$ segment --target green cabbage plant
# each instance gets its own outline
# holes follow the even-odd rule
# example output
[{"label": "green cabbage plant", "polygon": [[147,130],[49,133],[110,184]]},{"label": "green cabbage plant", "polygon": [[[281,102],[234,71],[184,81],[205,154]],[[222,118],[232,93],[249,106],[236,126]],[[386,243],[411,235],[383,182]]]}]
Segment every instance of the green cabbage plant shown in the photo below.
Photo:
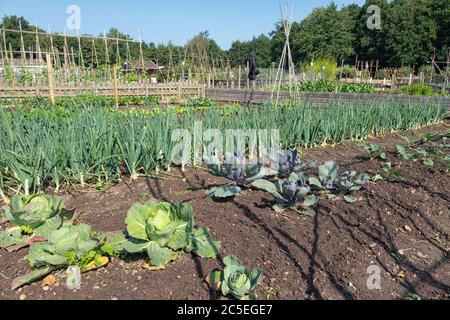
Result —
[{"label": "green cabbage plant", "polygon": [[152,201],[145,204],[136,204],[131,207],[126,218],[127,232],[118,234],[110,234],[103,249],[110,254],[119,253],[132,253],[146,252],[151,266],[162,268],[167,264],[177,258],[179,252],[191,252],[203,258],[215,258],[219,252],[221,243],[211,240],[210,233],[208,228],[195,228],[194,215],[193,209],[191,205],[182,203],[173,205],[169,203]]},{"label": "green cabbage plant", "polygon": [[65,218],[69,218],[67,213],[64,209],[63,203],[58,197],[45,195],[39,196],[17,195],[12,198],[11,207],[5,206],[2,208],[4,213],[5,220],[14,226],[0,233],[0,248],[4,248],[11,252],[16,251],[35,242],[41,242],[46,240],[52,232],[60,228],[63,224]]},{"label": "green cabbage plant", "polygon": [[371,160],[378,158],[382,160],[386,160],[387,156],[385,151],[379,146],[376,144],[372,144],[365,141],[358,143],[358,146],[362,148],[367,151],[370,155]]},{"label": "green cabbage plant", "polygon": [[257,268],[250,270],[245,267],[235,256],[232,255],[224,258],[225,267],[223,271],[215,271],[210,274],[207,279],[212,289],[219,291],[220,290],[224,296],[231,295],[240,300],[254,300],[256,298],[253,292],[261,280],[261,269]]},{"label": "green cabbage plant", "polygon": [[92,231],[90,226],[85,224],[75,226],[68,224],[64,224],[61,228],[49,234],[47,243],[39,243],[31,245],[27,258],[31,266],[34,270],[26,275],[15,279],[12,286],[13,290],[25,285],[29,284],[42,278],[54,271],[64,269],[70,266],[79,266],[82,272],[86,272],[97,269],[106,265],[110,261],[101,249],[103,242],[103,236],[96,237]]}]

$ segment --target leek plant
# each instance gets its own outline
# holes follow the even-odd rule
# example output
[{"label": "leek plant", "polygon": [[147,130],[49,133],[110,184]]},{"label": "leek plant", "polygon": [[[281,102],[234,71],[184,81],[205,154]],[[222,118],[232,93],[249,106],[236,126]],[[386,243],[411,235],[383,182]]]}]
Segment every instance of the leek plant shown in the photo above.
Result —
[{"label": "leek plant", "polygon": [[13,191],[28,194],[38,193],[48,186],[56,187],[56,191],[67,185],[95,186],[109,184],[126,175],[134,179],[142,175],[147,175],[159,170],[169,170],[171,165],[171,153],[178,141],[172,141],[172,133],[177,129],[187,129],[193,136],[195,121],[202,120],[203,130],[218,129],[225,135],[228,129],[252,130],[267,129],[278,129],[280,133],[280,148],[290,150],[328,144],[337,144],[349,139],[360,139],[368,136],[402,130],[412,129],[441,121],[446,115],[446,107],[433,105],[399,105],[391,103],[378,103],[366,106],[338,103],[319,108],[300,102],[278,106],[269,104],[250,108],[236,105],[224,107],[214,106],[199,109],[187,108],[181,113],[174,109],[155,108],[147,110],[132,110],[120,111],[109,108],[99,108],[88,105],[51,108],[18,109],[7,111],[0,107],[0,187],[3,193]]}]

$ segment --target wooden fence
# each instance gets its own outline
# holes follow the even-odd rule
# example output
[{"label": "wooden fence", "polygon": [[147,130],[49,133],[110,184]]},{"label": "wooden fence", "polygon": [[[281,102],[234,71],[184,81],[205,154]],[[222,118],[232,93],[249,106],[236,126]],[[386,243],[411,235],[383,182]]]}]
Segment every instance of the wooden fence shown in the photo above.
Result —
[{"label": "wooden fence", "polygon": [[[300,93],[299,99],[313,104],[322,105],[337,102],[345,102],[367,104],[375,102],[392,102],[400,104],[415,103],[425,103],[442,105],[446,106],[450,111],[450,96],[411,96],[403,95],[381,94],[361,94],[339,93]],[[205,92],[207,98],[221,102],[230,103],[247,103],[251,98],[250,103],[255,104],[260,104],[271,101],[271,92],[254,91],[253,96],[250,90],[235,90],[213,89],[206,89]],[[279,97],[280,101],[292,99],[288,92],[281,92]]]},{"label": "wooden fence", "polygon": [[[180,101],[185,98],[196,97],[205,97],[205,86],[194,84],[188,84],[184,83],[178,84],[173,84],[144,85],[138,84],[119,84],[117,90],[119,96],[151,96],[160,97],[163,103],[170,101],[172,99],[176,99]],[[86,94],[93,94],[101,96],[115,96],[115,89],[113,83],[105,83],[103,84],[89,84],[73,86],[54,86],[53,91],[55,97],[68,97]],[[0,99],[11,98],[46,97],[50,97],[50,90],[48,86],[39,86],[27,87],[18,86],[14,87],[0,87]]]}]

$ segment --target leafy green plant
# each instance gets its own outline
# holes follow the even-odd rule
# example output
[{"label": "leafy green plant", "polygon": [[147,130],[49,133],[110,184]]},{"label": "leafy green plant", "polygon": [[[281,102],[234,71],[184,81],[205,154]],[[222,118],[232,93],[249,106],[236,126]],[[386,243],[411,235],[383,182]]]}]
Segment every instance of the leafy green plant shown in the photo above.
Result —
[{"label": "leafy green plant", "polygon": [[323,58],[325,59],[318,59],[302,64],[301,69],[307,74],[310,79],[318,79],[330,81],[335,80],[338,72],[338,66],[336,60],[329,59]]},{"label": "leafy green plant", "polygon": [[49,238],[52,232],[60,228],[63,224],[65,219],[69,218],[68,214],[64,209],[62,201],[58,197],[45,195],[41,196],[29,196],[17,195],[12,198],[11,207],[5,206],[3,208],[5,220],[15,225],[0,234],[0,248],[4,248],[11,252],[16,251],[35,242],[42,242]]},{"label": "leafy green plant", "polygon": [[413,160],[417,159],[417,158],[416,154],[410,153],[408,153],[406,147],[405,147],[401,145],[396,145],[396,149],[398,154],[400,158],[407,160]]},{"label": "leafy green plant", "polygon": [[355,171],[346,171],[339,176],[339,165],[334,161],[329,161],[319,167],[319,179],[312,177],[309,178],[309,184],[314,188],[328,195],[331,200],[342,199],[349,203],[355,203],[357,199],[353,196],[353,192],[361,190],[370,178],[366,173],[358,175]]},{"label": "leafy green plant", "polygon": [[358,145],[369,153],[372,159],[378,158],[382,160],[386,160],[386,152],[379,146],[378,145],[369,143],[364,141],[365,142],[360,142]]},{"label": "leafy green plant", "polygon": [[411,294],[413,293],[409,294],[404,298],[404,299],[408,301],[428,301],[432,299],[430,298],[422,295],[416,294]]},{"label": "leafy green plant", "polygon": [[346,93],[358,93],[362,94],[367,93],[374,93],[375,91],[375,87],[371,84],[366,84],[368,83],[364,84],[340,84],[339,88],[339,92]]},{"label": "leafy green plant", "polygon": [[175,98],[170,98],[169,103],[169,105],[175,105],[179,104],[178,98],[177,98],[173,97]]},{"label": "leafy green plant", "polygon": [[340,72],[342,72],[343,79],[344,78],[352,78],[356,77],[357,71],[356,73],[356,68],[346,64],[341,69],[340,67]]},{"label": "leafy green plant", "polygon": [[277,204],[272,207],[276,212],[282,212],[287,209],[292,210],[304,215],[313,216],[315,213],[312,208],[318,201],[322,194],[326,194],[330,200],[344,199],[348,203],[355,203],[357,199],[353,196],[353,192],[361,190],[369,179],[368,174],[362,174],[358,176],[356,172],[352,171],[347,171],[338,176],[340,166],[335,161],[329,161],[319,167],[319,178],[312,176],[308,177],[301,173],[292,173],[288,179],[284,180],[279,179],[276,183],[263,179],[256,180],[251,184],[255,188],[269,192],[274,198]]},{"label": "leafy green plant", "polygon": [[316,167],[318,161],[312,161],[302,162],[299,156],[298,150],[293,150],[282,151],[274,150],[270,151],[274,152],[276,156],[274,160],[271,153],[266,154],[267,159],[271,159],[274,162],[278,161],[277,171],[279,177],[283,178],[288,177],[293,173],[297,173],[312,169]]},{"label": "leafy green plant", "polygon": [[312,216],[316,213],[310,208],[315,205],[320,198],[314,194],[310,194],[311,188],[308,182],[308,178],[302,173],[298,174],[293,172],[287,180],[279,180],[275,183],[268,180],[260,179],[253,182],[252,186],[256,188],[270,193],[274,198],[277,204],[272,207],[277,212],[282,212],[287,209],[292,210],[304,215]]},{"label": "leafy green plant", "polygon": [[[375,87],[371,84],[347,83],[341,83],[337,81],[328,81],[320,79],[318,80],[308,80],[302,81],[298,87],[296,87],[285,84],[280,87],[280,91],[292,91],[297,90],[301,92],[315,92],[332,93],[336,92],[345,93],[375,93]],[[271,86],[267,86],[266,90],[272,90]]]},{"label": "leafy green plant", "polygon": [[33,75],[24,64],[22,66],[19,77],[18,83],[24,85],[31,85],[33,80]]},{"label": "leafy green plant", "polygon": [[205,128],[217,128],[224,134],[230,129],[280,128],[280,149],[309,148],[331,143],[338,144],[350,139],[359,139],[372,135],[411,129],[417,126],[441,121],[446,116],[446,107],[432,104],[406,105],[401,108],[392,103],[376,103],[367,106],[345,103],[330,104],[327,108],[317,108],[305,102],[291,102],[279,107],[269,104],[251,108],[245,108],[238,105],[208,108],[200,111],[189,108],[181,115],[171,108],[117,110],[110,108],[93,108],[90,103],[71,102],[67,107],[51,107],[50,102],[43,102],[47,104],[34,108],[0,109],[0,187],[4,190],[11,188],[24,193],[40,193],[50,185],[59,190],[67,185],[82,186],[108,185],[120,178],[124,178],[133,174],[150,175],[161,169],[168,170],[172,163],[172,151],[176,143],[171,141],[171,135],[174,130],[181,128],[192,130],[193,124],[201,115]]},{"label": "leafy green plant", "polygon": [[409,86],[401,86],[400,91],[404,94],[422,96],[429,96],[434,95],[433,88],[430,86],[423,84],[412,84]]},{"label": "leafy green plant", "polygon": [[14,290],[23,286],[29,284],[42,278],[54,271],[64,269],[70,266],[79,266],[82,272],[86,272],[97,269],[106,265],[110,261],[101,249],[102,237],[94,237],[90,226],[85,224],[74,226],[69,224],[65,224],[59,229],[49,234],[47,243],[32,244],[27,258],[31,266],[35,270],[25,275],[17,278],[13,280],[12,289]]},{"label": "leafy green plant", "polygon": [[422,148],[419,148],[416,150],[421,156],[422,163],[428,166],[434,166],[434,161],[430,156],[429,152],[426,150]]},{"label": "leafy green plant", "polygon": [[[115,106],[115,101],[114,97],[102,96],[91,94],[83,94],[72,97],[56,97],[55,104],[51,107],[56,108],[66,108],[82,106],[97,107],[107,107],[111,108]],[[118,101],[120,106],[153,106],[161,104],[161,98],[153,96],[121,96]],[[50,106],[51,102],[49,98],[39,97],[29,97],[18,100],[11,101],[11,105],[16,107],[21,106],[29,108],[44,108]]]},{"label": "leafy green plant", "polygon": [[223,271],[213,271],[208,277],[207,281],[214,290],[218,291],[220,290],[224,296],[231,295],[237,299],[242,300],[255,300],[256,298],[253,292],[258,285],[261,279],[261,269],[257,268],[250,270],[245,267],[235,256],[231,255],[224,258],[223,260],[225,267]]},{"label": "leafy green plant", "polygon": [[4,66],[4,68],[3,72],[7,81],[12,82],[14,82],[15,79],[14,72],[10,64],[8,63],[7,62]]},{"label": "leafy green plant", "polygon": [[264,177],[276,175],[277,172],[260,164],[246,164],[245,159],[241,156],[236,157],[229,157],[226,164],[221,165],[218,159],[207,161],[210,163],[208,167],[211,174],[222,177],[232,181],[232,183],[225,185],[211,188],[208,193],[209,196],[215,198],[229,198],[238,195],[244,188],[248,188],[253,181],[264,178]]},{"label": "leafy green plant", "polygon": [[194,215],[192,207],[188,204],[178,204],[174,205],[164,202],[151,201],[146,204],[136,204],[132,206],[128,212],[125,222],[127,226],[127,233],[110,234],[103,250],[110,254],[119,253],[135,253],[146,252],[148,256],[150,264],[155,267],[162,268],[170,262],[176,260],[179,252],[191,252],[203,258],[215,258],[219,252],[220,248],[220,242],[211,240],[210,233],[208,228],[195,228]]},{"label": "leafy green plant", "polygon": [[405,180],[405,176],[401,172],[392,170],[392,163],[390,162],[384,162],[381,169],[376,175],[372,177],[372,181],[375,182],[379,182],[385,180],[391,182],[401,182]]},{"label": "leafy green plant", "polygon": [[216,104],[214,101],[207,98],[202,97],[199,97],[195,98],[189,99],[185,101],[185,107],[202,107],[209,108],[215,106]]},{"label": "leafy green plant", "polygon": [[[432,134],[434,133],[428,133],[423,135],[419,138],[411,139],[413,140],[407,139],[409,145],[408,148],[416,153],[408,155],[406,159],[418,160],[421,159],[422,163],[428,166],[434,166],[435,162],[434,158],[438,158],[444,161],[448,172],[450,168],[450,155],[444,150],[450,148],[448,141],[450,137],[450,130],[446,131],[448,132]],[[396,147],[400,157],[405,158],[406,148],[406,147],[400,145]]]}]

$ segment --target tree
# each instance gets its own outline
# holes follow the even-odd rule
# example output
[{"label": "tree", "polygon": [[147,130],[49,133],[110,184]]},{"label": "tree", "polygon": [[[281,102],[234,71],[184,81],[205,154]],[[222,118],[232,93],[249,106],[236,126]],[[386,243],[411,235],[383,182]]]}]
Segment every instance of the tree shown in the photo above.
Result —
[{"label": "tree", "polygon": [[431,9],[427,4],[427,0],[395,0],[388,8],[386,12],[384,32],[386,49],[385,54],[385,61],[388,65],[395,66],[405,65],[412,66],[419,66],[426,63],[433,51],[434,44],[437,38],[437,27],[432,15]]},{"label": "tree", "polygon": [[[389,3],[385,0],[366,0],[365,4],[362,7],[358,15],[355,33],[357,38],[355,45],[355,50],[358,56],[361,60],[379,60],[383,64],[387,57],[386,54],[385,32],[386,28],[386,15],[388,11]],[[369,29],[367,26],[367,21],[372,13],[367,12],[370,5],[377,5],[380,9],[381,17],[381,29]]]},{"label": "tree", "polygon": [[298,58],[303,61],[310,61],[314,59],[324,58],[328,58],[336,60],[347,59],[355,54],[354,44],[355,42],[355,36],[354,32],[356,21],[356,16],[353,10],[349,9],[343,10],[338,10],[335,4],[331,3],[328,7],[316,9],[299,24],[298,31],[293,29],[292,34],[292,40],[294,52],[298,54]]},{"label": "tree", "polygon": [[253,53],[256,61],[257,65],[262,68],[268,68],[272,65],[271,46],[271,41],[269,37],[263,34],[260,35],[260,36],[253,38],[250,44],[251,53]]},{"label": "tree", "polygon": [[446,61],[450,48],[450,1],[446,0],[427,0],[427,7],[429,8],[432,17],[437,29],[436,32],[436,39],[434,42],[434,48],[436,48],[437,59],[442,61]]},{"label": "tree", "polygon": [[223,56],[223,52],[219,45],[212,39],[210,38],[208,30],[203,32],[201,32],[190,40],[188,42],[186,46],[188,51],[192,51],[195,56],[199,54],[201,55],[206,52],[207,52],[210,57],[218,58]]},{"label": "tree", "polygon": [[242,42],[238,40],[232,43],[231,47],[227,52],[227,56],[230,60],[231,63],[233,67],[238,66],[242,66],[246,64],[246,60],[250,52],[250,48],[249,47],[248,42]]},{"label": "tree", "polygon": [[[0,28],[5,29],[16,30],[20,30],[20,25],[23,31],[36,31],[36,28],[29,23],[24,17],[20,17],[13,15],[11,16],[4,16],[0,24]],[[21,46],[20,33],[16,32],[6,32],[6,46],[9,51],[9,44],[11,44],[11,48],[14,52],[13,54],[14,58],[21,58],[20,50],[21,52]],[[24,46],[25,51],[29,51],[30,47],[35,48],[36,46],[36,39],[34,34],[24,33],[23,32]],[[45,49],[46,46],[48,46],[47,39],[41,35],[39,38],[41,48]],[[4,49],[3,38],[1,38],[2,46],[1,48]],[[39,28],[37,30],[39,32],[43,32],[45,31]],[[29,55],[28,53],[27,57],[28,59]]]},{"label": "tree", "polygon": [[272,62],[271,49],[271,40],[267,35],[261,34],[260,36],[256,37],[249,41],[244,42],[238,41],[233,41],[231,48],[227,52],[227,57],[230,59],[232,66],[242,66],[246,65],[249,55],[252,54],[254,55],[257,65],[262,68],[266,68],[270,67]]}]

